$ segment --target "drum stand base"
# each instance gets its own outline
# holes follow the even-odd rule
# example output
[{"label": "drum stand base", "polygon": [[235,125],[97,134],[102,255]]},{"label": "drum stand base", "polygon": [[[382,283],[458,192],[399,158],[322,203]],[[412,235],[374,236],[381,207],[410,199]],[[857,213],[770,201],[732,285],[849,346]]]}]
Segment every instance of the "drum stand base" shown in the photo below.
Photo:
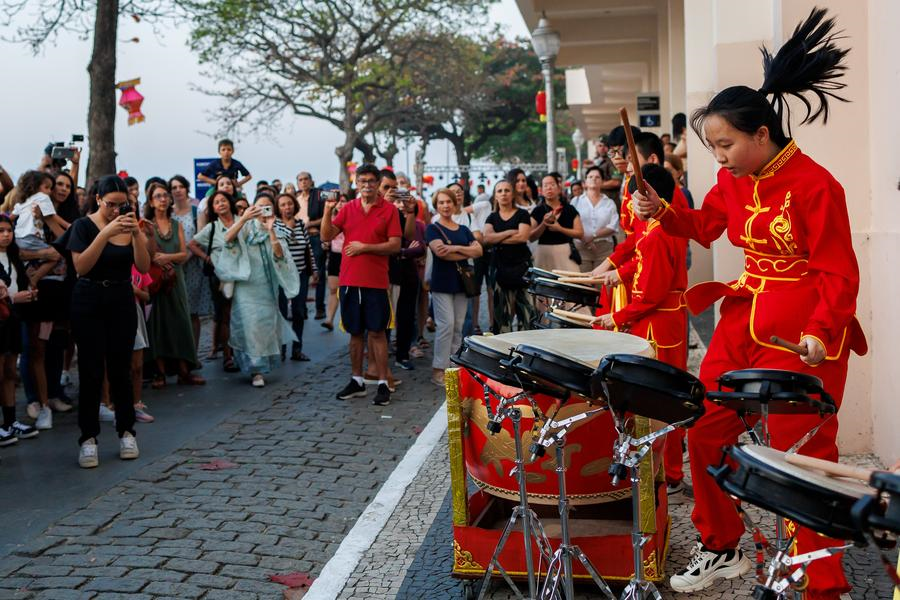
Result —
[{"label": "drum stand base", "polygon": [[[502,533],[481,584],[477,600],[483,599],[489,586],[493,571],[497,570],[516,595],[517,598],[523,598],[522,594],[500,563],[499,558],[505,545],[517,522],[521,519],[529,594],[528,600],[534,600],[537,596],[539,568],[535,572],[532,556],[532,537],[536,542],[542,559],[549,556],[550,543],[540,521],[528,505],[524,464],[524,455],[520,433],[521,410],[510,405],[520,397],[501,400],[495,415],[491,415],[493,423],[499,424],[503,418],[509,418],[513,425],[516,457],[514,470],[518,478],[520,502],[514,509]],[[491,407],[486,398],[486,407]],[[485,394],[489,393],[485,387]]]},{"label": "drum stand base", "polygon": [[569,503],[566,493],[565,478],[565,436],[568,425],[552,436],[556,446],[556,469],[559,485],[559,509],[562,542],[550,559],[547,576],[540,594],[540,600],[554,600],[560,597],[560,590],[566,600],[574,600],[574,584],[573,559],[577,559],[588,573],[601,591],[611,600],[615,599],[611,589],[581,549],[571,543],[568,525]]},{"label": "drum stand base", "polygon": [[646,454],[651,450],[653,441],[669,433],[679,426],[689,423],[692,419],[669,425],[659,430],[637,439],[625,433],[625,427],[619,416],[615,415],[616,426],[620,436],[614,448],[613,456],[614,461],[610,468],[614,486],[627,473],[630,479],[632,491],[632,530],[631,537],[633,553],[634,573],[633,577],[622,593],[621,600],[662,600],[662,596],[653,583],[644,579],[643,566],[643,548],[650,538],[642,533],[640,519],[641,512],[640,489],[640,464]]},{"label": "drum stand base", "polygon": [[[829,557],[853,547],[853,543],[840,546],[825,548],[794,556],[790,556],[787,550],[778,550],[769,565],[765,583],[756,585],[753,592],[753,598],[757,600],[785,600],[789,598],[804,598],[804,593],[791,587],[805,579],[808,565],[813,561]],[[789,540],[791,546],[794,540]],[[798,567],[792,571],[791,567]]]}]

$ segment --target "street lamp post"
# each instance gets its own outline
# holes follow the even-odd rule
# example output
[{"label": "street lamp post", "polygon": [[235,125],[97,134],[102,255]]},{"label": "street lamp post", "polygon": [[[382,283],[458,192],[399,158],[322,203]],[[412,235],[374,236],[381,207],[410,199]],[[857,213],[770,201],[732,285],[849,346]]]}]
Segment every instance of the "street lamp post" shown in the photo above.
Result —
[{"label": "street lamp post", "polygon": [[552,78],[555,60],[558,55],[560,47],[560,36],[558,32],[551,28],[546,16],[542,16],[537,27],[531,34],[534,50],[540,62],[545,88],[547,111],[546,131],[547,153],[547,163],[549,171],[558,171],[556,153],[555,118]]},{"label": "street lamp post", "polygon": [[576,128],[572,135],[572,141],[576,151],[576,158],[577,162],[576,177],[579,181],[582,179],[583,168],[582,159],[582,147],[585,141],[585,139],[580,129]]}]

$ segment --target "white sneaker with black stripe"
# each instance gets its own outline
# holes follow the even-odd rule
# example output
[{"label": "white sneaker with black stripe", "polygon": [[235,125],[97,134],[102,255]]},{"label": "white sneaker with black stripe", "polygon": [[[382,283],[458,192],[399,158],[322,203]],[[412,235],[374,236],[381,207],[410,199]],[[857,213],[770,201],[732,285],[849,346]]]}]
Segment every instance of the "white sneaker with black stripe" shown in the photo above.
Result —
[{"label": "white sneaker with black stripe", "polygon": [[698,542],[691,552],[692,558],[688,565],[681,571],[671,577],[669,584],[674,591],[683,593],[700,591],[713,585],[718,578],[730,579],[744,575],[752,569],[752,562],[745,557],[740,549],[736,549],[720,552],[711,551],[705,548],[702,543]]}]

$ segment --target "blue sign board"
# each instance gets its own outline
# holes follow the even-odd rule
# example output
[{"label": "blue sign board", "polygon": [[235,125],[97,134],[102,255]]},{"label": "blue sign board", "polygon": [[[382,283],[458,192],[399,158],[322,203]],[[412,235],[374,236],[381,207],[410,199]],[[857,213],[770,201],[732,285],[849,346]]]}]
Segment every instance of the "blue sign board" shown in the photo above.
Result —
[{"label": "blue sign board", "polygon": [[194,183],[195,197],[202,200],[204,198],[211,187],[211,184],[199,181],[199,176],[215,158],[194,158]]}]

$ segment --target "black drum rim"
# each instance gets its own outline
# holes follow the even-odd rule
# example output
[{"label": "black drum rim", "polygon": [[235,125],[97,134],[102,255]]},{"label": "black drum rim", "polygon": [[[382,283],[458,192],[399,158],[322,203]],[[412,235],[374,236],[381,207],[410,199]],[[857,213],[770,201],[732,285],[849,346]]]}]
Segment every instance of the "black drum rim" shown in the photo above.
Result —
[{"label": "black drum rim", "polygon": [[[548,364],[565,370],[567,375],[572,374],[572,378],[566,377],[565,381],[550,378],[546,374],[535,369],[530,364],[519,361],[515,365],[518,370],[565,390],[582,396],[591,397],[590,378],[592,368],[582,363],[554,353],[542,348],[528,344],[519,344],[514,348],[514,353],[530,360]],[[584,379],[585,384],[577,383],[573,384],[573,379]]]}]

